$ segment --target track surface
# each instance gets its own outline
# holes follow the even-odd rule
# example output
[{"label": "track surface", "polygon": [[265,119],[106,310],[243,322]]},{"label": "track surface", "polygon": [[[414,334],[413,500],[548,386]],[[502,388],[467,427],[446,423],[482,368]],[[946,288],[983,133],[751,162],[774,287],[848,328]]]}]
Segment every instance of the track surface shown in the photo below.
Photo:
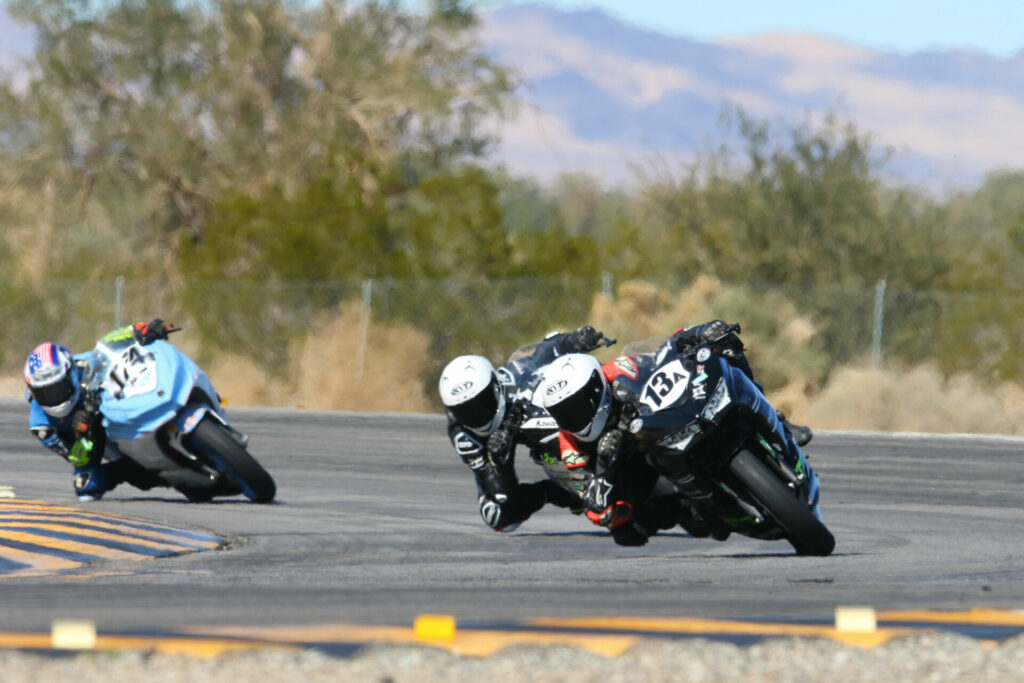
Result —
[{"label": "track surface", "polygon": [[[98,504],[78,504],[72,497],[69,466],[37,445],[25,426],[25,404],[0,400],[0,485],[14,486],[17,496],[213,531],[235,543],[231,549],[135,562],[103,560],[55,577],[0,578],[0,630],[46,631],[53,619],[92,619],[101,631],[164,631],[191,626],[357,624],[410,625],[420,613],[454,614],[461,622],[495,622],[544,617],[646,616],[829,621],[836,605],[866,605],[885,610],[997,608],[1024,610],[1024,439],[820,433],[807,450],[822,479],[822,515],[837,539],[836,554],[827,558],[796,558],[787,544],[733,537],[725,543],[693,539],[681,533],[660,534],[642,549],[620,548],[587,521],[554,508],[542,510],[512,535],[499,535],[486,528],[479,519],[471,474],[448,446],[442,417],[228,408],[234,424],[250,436],[251,451],[278,481],[278,503],[259,507],[240,498],[192,505],[169,489],[142,492],[123,485]],[[542,474],[520,450],[520,477],[529,480]]]}]

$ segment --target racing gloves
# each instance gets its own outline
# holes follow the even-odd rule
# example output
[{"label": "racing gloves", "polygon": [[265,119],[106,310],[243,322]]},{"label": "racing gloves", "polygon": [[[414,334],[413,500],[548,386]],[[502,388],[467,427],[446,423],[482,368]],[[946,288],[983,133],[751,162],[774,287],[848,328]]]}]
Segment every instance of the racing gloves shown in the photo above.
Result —
[{"label": "racing gloves", "polygon": [[739,324],[728,325],[723,320],[714,320],[703,324],[693,326],[679,330],[673,334],[672,338],[675,349],[681,352],[691,347],[706,343],[720,343],[734,351],[742,351],[744,347],[738,336],[740,329]]},{"label": "racing gloves", "polygon": [[138,343],[145,345],[157,340],[166,340],[170,332],[177,331],[173,324],[165,323],[161,318],[156,318],[149,322],[137,322],[133,328],[133,335]]},{"label": "racing gloves", "polygon": [[607,345],[613,344],[616,340],[610,340],[601,332],[588,324],[574,331],[566,334],[558,343],[558,351],[561,353],[587,353],[599,347],[604,343]]}]

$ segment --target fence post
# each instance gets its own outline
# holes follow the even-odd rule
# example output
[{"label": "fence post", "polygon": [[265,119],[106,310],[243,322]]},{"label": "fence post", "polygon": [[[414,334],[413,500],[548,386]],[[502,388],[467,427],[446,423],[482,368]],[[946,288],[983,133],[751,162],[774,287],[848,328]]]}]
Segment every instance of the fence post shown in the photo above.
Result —
[{"label": "fence post", "polygon": [[613,291],[613,274],[606,271],[602,273],[602,291],[605,296],[612,297]]},{"label": "fence post", "polygon": [[372,279],[366,279],[362,285],[362,301],[360,319],[360,341],[357,356],[357,376],[360,381],[363,376],[366,353],[366,349],[368,341],[368,332],[371,314],[372,286]]},{"label": "fence post", "polygon": [[124,276],[117,276],[115,283],[115,294],[114,317],[114,329],[117,329],[121,327],[122,314],[122,299],[125,281]]},{"label": "fence post", "polygon": [[874,317],[872,337],[872,368],[878,369],[880,362],[880,352],[884,311],[884,299],[886,287],[886,278],[882,278],[876,285],[874,307]]}]

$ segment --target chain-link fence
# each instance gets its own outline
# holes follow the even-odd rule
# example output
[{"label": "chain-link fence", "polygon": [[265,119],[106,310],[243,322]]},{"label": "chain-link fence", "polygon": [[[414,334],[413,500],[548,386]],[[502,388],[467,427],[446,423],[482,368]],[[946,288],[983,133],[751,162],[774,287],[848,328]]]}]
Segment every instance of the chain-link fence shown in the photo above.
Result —
[{"label": "chain-link fence", "polygon": [[[592,324],[625,342],[715,317],[743,323],[743,336],[762,381],[770,390],[801,376],[809,387],[821,386],[837,367],[852,364],[905,368],[929,362],[945,374],[971,373],[981,381],[1023,381],[1024,357],[1017,342],[1024,331],[1024,295],[995,297],[981,292],[964,293],[903,291],[889,281],[861,289],[754,286],[707,281],[669,285],[614,282],[608,274],[591,278],[535,278],[514,280],[348,281],[315,282],[234,280],[177,284],[130,279],[96,282],[49,281],[45,287],[3,289],[0,367],[6,376],[16,376],[28,351],[42,340],[57,340],[77,351],[91,347],[95,340],[117,324],[162,317],[186,328],[173,340],[205,364],[228,356],[246,359],[246,373],[263,374],[296,392],[296,363],[305,362],[307,377],[343,373],[359,381],[392,373],[390,383],[417,382],[428,404],[441,366],[459,353],[481,353],[500,363],[518,346],[553,330]],[[360,397],[355,394],[345,405],[358,407]]]}]

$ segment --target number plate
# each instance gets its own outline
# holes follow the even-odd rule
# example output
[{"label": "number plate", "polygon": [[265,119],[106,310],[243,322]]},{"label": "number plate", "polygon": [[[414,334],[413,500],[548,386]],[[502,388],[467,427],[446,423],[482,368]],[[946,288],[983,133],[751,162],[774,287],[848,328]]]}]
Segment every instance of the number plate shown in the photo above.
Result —
[{"label": "number plate", "polygon": [[157,385],[156,360],[141,352],[137,345],[132,345],[123,351],[113,362],[104,386],[111,394],[116,396],[121,391],[124,398],[140,395],[153,391]]},{"label": "number plate", "polygon": [[681,360],[677,359],[658,369],[645,385],[641,393],[640,401],[655,412],[675,404],[685,392],[690,380],[690,374],[683,366]]}]

